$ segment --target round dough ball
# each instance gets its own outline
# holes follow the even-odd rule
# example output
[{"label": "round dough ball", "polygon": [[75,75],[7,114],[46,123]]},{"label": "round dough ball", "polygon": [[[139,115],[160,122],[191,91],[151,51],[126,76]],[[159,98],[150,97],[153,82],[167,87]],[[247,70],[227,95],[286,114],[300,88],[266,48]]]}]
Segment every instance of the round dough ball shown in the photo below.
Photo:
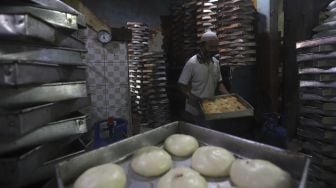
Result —
[{"label": "round dough ball", "polygon": [[210,146],[204,146],[206,147],[201,147],[195,151],[195,152],[192,157],[192,168],[194,169],[203,175],[211,177],[219,177],[228,176],[230,171],[230,168],[232,163],[235,159],[233,155],[228,151],[225,149],[220,147]]},{"label": "round dough ball", "polygon": [[165,141],[164,145],[166,150],[172,154],[179,157],[186,157],[192,155],[192,154],[199,146],[199,145],[197,141],[194,137],[188,135],[180,134],[176,134],[169,136]]},{"label": "round dough ball", "polygon": [[231,179],[236,186],[242,188],[291,188],[291,178],[289,174],[270,162],[263,160],[236,160],[232,165],[230,172]]},{"label": "round dough ball", "polygon": [[159,180],[157,188],[207,188],[207,183],[205,179],[197,172],[189,168],[181,167],[170,170],[167,174],[166,174]]},{"label": "round dough ball", "polygon": [[149,177],[158,176],[164,173],[170,169],[172,165],[172,159],[170,155],[165,151],[159,147],[149,146],[150,147],[145,147],[140,149],[135,153],[131,162],[131,166],[134,171],[138,174],[142,176]]},{"label": "round dough ball", "polygon": [[87,170],[76,180],[74,184],[74,188],[125,188],[126,186],[126,176],[124,171],[120,166],[113,164],[106,164],[94,167]]}]

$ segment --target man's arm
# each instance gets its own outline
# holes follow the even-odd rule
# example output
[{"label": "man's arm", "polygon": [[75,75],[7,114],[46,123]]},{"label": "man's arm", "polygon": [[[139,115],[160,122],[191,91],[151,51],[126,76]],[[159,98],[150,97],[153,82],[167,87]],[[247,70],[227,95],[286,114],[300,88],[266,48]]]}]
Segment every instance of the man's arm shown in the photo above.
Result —
[{"label": "man's arm", "polygon": [[221,94],[229,94],[228,90],[226,88],[222,82],[219,82],[218,85],[218,89]]},{"label": "man's arm", "polygon": [[179,87],[181,92],[183,93],[185,97],[195,102],[200,101],[198,100],[202,100],[200,98],[192,94],[189,86],[179,83]]}]

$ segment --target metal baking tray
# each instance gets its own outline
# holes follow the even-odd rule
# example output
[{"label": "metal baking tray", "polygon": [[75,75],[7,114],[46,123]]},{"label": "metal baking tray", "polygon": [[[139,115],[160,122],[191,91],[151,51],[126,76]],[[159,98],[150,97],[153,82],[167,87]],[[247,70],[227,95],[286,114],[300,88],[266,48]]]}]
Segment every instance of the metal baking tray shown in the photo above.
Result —
[{"label": "metal baking tray", "polygon": [[329,97],[325,97],[314,94],[300,92],[300,99],[302,100],[309,101],[313,100],[314,101],[316,100],[326,102],[336,102],[336,96]]},{"label": "metal baking tray", "polygon": [[59,139],[65,138],[71,136],[82,134],[87,132],[87,116],[83,115],[74,117],[55,122],[50,123],[45,126],[35,130],[19,138],[0,138],[0,154],[5,154],[3,153],[11,152],[33,146],[35,145],[53,141]]},{"label": "metal baking tray", "polygon": [[336,95],[336,88],[299,88],[300,92],[307,93],[315,94],[323,97],[332,97]]},{"label": "metal baking tray", "polygon": [[327,143],[334,144],[336,143],[336,139],[334,138],[324,138],[320,137],[320,134],[316,133],[315,133],[313,129],[308,129],[300,127],[297,130],[297,135],[301,137],[309,139],[313,139],[321,141]]},{"label": "metal baking tray", "polygon": [[317,68],[311,67],[313,68],[300,68],[299,70],[299,74],[308,75],[316,75],[320,74],[325,75],[331,75],[336,73],[336,68],[334,67],[329,68],[327,69]]},{"label": "metal baking tray", "polygon": [[78,135],[87,132],[87,115],[82,115],[80,116],[73,117],[55,122],[50,123],[45,126],[35,130],[21,137],[17,138],[0,138],[0,154],[2,154],[33,146],[35,145],[44,143],[64,138],[75,135]]},{"label": "metal baking tray", "polygon": [[48,64],[44,64],[35,62],[23,62],[19,63],[15,61],[12,61],[8,63],[0,63],[0,86],[15,86],[31,84],[42,84],[54,82],[69,82],[86,80],[86,67],[70,66],[64,66]]},{"label": "metal baking tray", "polygon": [[328,183],[333,184],[335,185],[335,181],[336,173],[322,168],[316,165],[311,165],[311,169],[309,171],[311,175],[321,180],[323,180]]},{"label": "metal baking tray", "polygon": [[300,109],[300,113],[303,114],[319,114],[325,116],[335,116],[336,118],[336,110],[333,111],[329,110],[322,110],[316,107],[308,106],[301,106]]},{"label": "metal baking tray", "polygon": [[0,26],[0,38],[3,40],[16,40],[35,43],[37,42],[44,43],[52,44],[58,46],[66,47],[85,50],[85,43],[84,43],[69,35],[57,30],[47,23],[40,20],[30,15],[26,14],[0,14],[0,20],[2,24]]},{"label": "metal baking tray", "polygon": [[326,129],[325,128],[333,130],[336,130],[336,126],[334,124],[330,125],[328,124],[324,124],[318,121],[319,120],[311,119],[309,116],[313,114],[303,114],[304,116],[308,116],[306,117],[300,117],[300,124],[302,125],[316,127],[322,128]]},{"label": "metal baking tray", "polygon": [[334,158],[336,158],[336,145],[332,144],[325,143],[317,140],[311,139],[306,139],[308,140],[304,142],[302,146],[304,150],[306,150],[310,152],[317,152],[324,155]]},{"label": "metal baking tray", "polygon": [[16,138],[45,125],[51,122],[59,120],[62,117],[78,110],[86,107],[90,105],[90,98],[84,98],[80,99],[69,100],[55,103],[50,103],[38,106],[21,109],[5,111],[0,111],[0,137],[12,137]]},{"label": "metal baking tray", "polygon": [[312,156],[312,163],[324,168],[328,170],[331,170],[336,172],[336,159],[326,156],[320,154],[316,152],[313,152],[309,154]]},{"label": "metal baking tray", "polygon": [[336,131],[323,129],[321,128],[314,127],[308,126],[304,126],[304,124],[297,128],[308,134],[314,137],[310,137],[313,139],[319,138],[317,139],[323,139],[330,140],[336,138]]},{"label": "metal baking tray", "polygon": [[301,86],[299,87],[311,87],[326,88],[336,88],[336,82],[327,82],[311,81],[300,81],[299,85]]},{"label": "metal baking tray", "polygon": [[[36,4],[37,6],[47,8],[45,9],[49,9],[72,14],[77,15],[77,22],[81,27],[85,27],[86,25],[85,17],[79,12],[70,6],[60,0],[28,0],[31,2]],[[31,5],[34,6],[36,5]],[[9,0],[11,1],[13,0]]]},{"label": "metal baking tray", "polygon": [[327,111],[335,111],[336,109],[336,103],[330,102],[313,101],[312,101],[302,101],[302,104],[309,106],[316,107],[314,108],[319,108],[320,110]]},{"label": "metal baking tray", "polygon": [[302,68],[311,67],[324,68],[328,68],[335,67],[336,65],[336,61],[333,59],[329,60],[325,60],[317,61],[308,61],[300,63],[299,62],[299,67]]},{"label": "metal baking tray", "polygon": [[87,148],[86,143],[76,136],[77,137],[73,137],[53,142],[48,143],[34,147],[25,151],[18,152],[13,154],[0,157],[0,184],[6,187],[21,187],[28,184],[32,183],[48,178],[52,177],[54,173],[54,165],[58,163],[62,160],[84,153]]},{"label": "metal baking tray", "polygon": [[53,64],[78,65],[86,65],[82,63],[84,59],[86,52],[85,50],[72,49],[68,48],[61,48],[49,46],[34,45],[28,44],[12,41],[8,42],[0,42],[0,63],[8,63],[8,61],[16,61],[20,62],[24,61],[37,62],[41,62]]},{"label": "metal baking tray", "polygon": [[[83,20],[78,19],[78,15],[69,13],[61,12],[59,11],[36,7],[30,6],[6,6],[4,5],[0,7],[0,13],[5,14],[29,14],[39,19],[56,27],[67,30],[74,31],[78,30],[78,20],[83,21]],[[83,25],[83,23],[80,24]]]},{"label": "metal baking tray", "polygon": [[202,103],[203,102],[200,102],[200,106],[206,120],[226,119],[234,118],[247,117],[254,116],[254,108],[248,102],[238,95],[236,94],[229,94],[227,95],[222,95],[216,96],[212,99],[227,97],[236,97],[240,103],[246,107],[248,109],[241,111],[230,112],[215,114],[207,114],[203,108]]},{"label": "metal baking tray", "polygon": [[336,117],[330,116],[324,116],[317,114],[305,114],[305,116],[312,120],[315,120],[316,122],[320,122],[319,123],[327,126],[328,125],[335,125],[336,123]]},{"label": "metal baking tray", "polygon": [[336,81],[336,75],[335,73],[327,74],[323,74],[317,73],[315,74],[301,74],[300,76],[300,80],[309,80],[325,82]]},{"label": "metal baking tray", "polygon": [[6,87],[1,89],[0,96],[0,107],[7,108],[11,108],[23,106],[31,106],[46,103],[55,102],[74,99],[87,97],[87,89],[85,80],[80,82],[72,82],[56,83],[46,84],[35,86],[26,86],[18,88],[12,87]]},{"label": "metal baking tray", "polygon": [[336,57],[336,52],[334,51],[335,52],[325,53],[314,53],[298,54],[297,56],[297,60],[298,62],[309,61],[322,60],[331,59],[335,59]]},{"label": "metal baking tray", "polygon": [[[122,166],[128,174],[128,187],[133,188],[150,188],[155,186],[159,177],[147,179],[136,175],[131,170],[129,166],[130,158],[133,152],[142,147],[152,145],[161,145],[167,137],[173,134],[180,133],[187,134],[193,136],[203,145],[210,145],[219,146],[227,149],[240,157],[261,159],[268,160],[290,173],[295,180],[296,187],[304,188],[306,181],[310,162],[310,158],[304,154],[291,152],[270,146],[226,134],[187,123],[181,122],[174,122],[163,126],[127,139],[122,141],[84,154],[66,161],[60,163],[56,165],[56,170],[58,185],[59,188],[70,187],[74,180],[87,169],[102,164],[112,162],[116,163]],[[208,179],[208,187],[230,187],[228,178],[222,178],[220,179]],[[174,158],[174,166],[190,166],[190,158],[184,159],[178,158]]]}]

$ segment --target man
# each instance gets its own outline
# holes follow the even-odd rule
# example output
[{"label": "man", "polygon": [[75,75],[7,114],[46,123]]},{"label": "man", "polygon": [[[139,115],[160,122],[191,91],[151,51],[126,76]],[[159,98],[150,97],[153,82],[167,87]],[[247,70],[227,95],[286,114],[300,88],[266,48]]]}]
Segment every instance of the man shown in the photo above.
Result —
[{"label": "man", "polygon": [[218,52],[218,39],[217,34],[209,30],[202,35],[201,40],[200,49],[199,53],[190,58],[185,65],[178,81],[181,91],[185,94],[186,98],[186,103],[185,109],[189,117],[192,117],[192,122],[205,126],[205,122],[201,116],[201,110],[199,105],[200,99],[210,98],[215,96],[216,89],[218,89],[221,94],[227,94],[228,92],[223,83],[218,60],[214,57]]}]

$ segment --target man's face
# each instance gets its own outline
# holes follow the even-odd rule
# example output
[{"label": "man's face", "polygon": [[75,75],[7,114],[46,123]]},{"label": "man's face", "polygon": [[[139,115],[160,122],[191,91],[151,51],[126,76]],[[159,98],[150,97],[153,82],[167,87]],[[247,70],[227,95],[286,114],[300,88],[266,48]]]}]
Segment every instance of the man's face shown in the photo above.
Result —
[{"label": "man's face", "polygon": [[206,42],[205,43],[205,47],[206,53],[207,53],[211,56],[213,56],[217,54],[218,52],[218,40],[210,40]]}]

